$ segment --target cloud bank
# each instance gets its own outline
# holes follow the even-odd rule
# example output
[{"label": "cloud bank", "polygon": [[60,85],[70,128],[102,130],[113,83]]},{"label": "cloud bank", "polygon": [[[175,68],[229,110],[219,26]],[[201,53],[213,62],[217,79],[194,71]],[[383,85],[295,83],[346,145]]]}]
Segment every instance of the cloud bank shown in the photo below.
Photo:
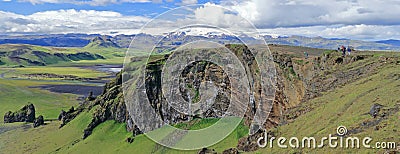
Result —
[{"label": "cloud bank", "polygon": [[111,11],[79,10],[70,9],[70,10],[47,11],[43,12],[39,12],[26,16],[13,13],[0,11],[0,33],[45,33],[43,34],[50,33],[104,33],[117,31],[141,29],[139,28],[150,19],[142,16],[124,16],[119,13]]},{"label": "cloud bank", "polygon": [[[174,18],[169,21],[160,22],[159,27],[167,26],[182,25],[199,21],[203,21],[215,26],[226,27],[233,27],[248,28],[242,26],[239,20],[243,17],[250,21],[264,34],[289,35],[320,36],[334,38],[347,38],[365,40],[400,39],[400,5],[400,1],[396,0],[317,0],[313,1],[299,0],[246,0],[242,1],[234,0],[233,1],[223,0],[217,4],[207,3],[204,6],[192,9],[180,15],[178,19]],[[71,9],[69,10],[62,10],[39,12],[29,15],[22,15],[9,12],[0,11],[0,34],[27,33],[100,33],[105,34],[113,32],[127,33],[131,34],[136,32],[147,22],[152,19],[142,16],[126,16],[114,11],[77,10]],[[75,0],[71,1],[55,0],[19,0],[30,2],[34,4],[47,3],[66,3],[100,5],[106,5],[112,3],[142,3],[151,2],[155,3],[168,2],[173,2],[173,0],[101,0],[81,1]],[[199,2],[196,0],[184,0],[176,3],[181,5],[194,4]],[[229,12],[219,7],[226,7],[235,13]]]}]

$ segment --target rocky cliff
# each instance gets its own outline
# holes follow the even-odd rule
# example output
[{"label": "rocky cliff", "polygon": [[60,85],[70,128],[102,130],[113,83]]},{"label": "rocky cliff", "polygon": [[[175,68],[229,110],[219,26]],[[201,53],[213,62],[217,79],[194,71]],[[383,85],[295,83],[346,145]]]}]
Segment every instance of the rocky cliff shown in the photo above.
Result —
[{"label": "rocky cliff", "polygon": [[[268,131],[268,129],[291,122],[300,115],[307,112],[311,109],[298,107],[301,103],[321,95],[322,93],[354,81],[360,78],[373,74],[381,67],[387,63],[392,62],[396,62],[396,59],[391,59],[383,58],[376,62],[370,60],[373,55],[360,53],[353,56],[342,57],[340,53],[333,51],[325,51],[322,55],[316,56],[311,56],[307,58],[293,54],[272,51],[272,54],[276,68],[277,76],[277,87],[271,113],[263,127]],[[146,67],[146,92],[152,107],[165,120],[172,124],[189,120],[191,118],[220,117],[229,105],[229,95],[231,92],[230,81],[221,67],[210,62],[204,61],[195,62],[187,66],[181,74],[179,91],[183,94],[182,98],[195,104],[200,98],[199,88],[202,81],[213,81],[218,89],[216,100],[213,106],[205,112],[200,112],[190,116],[181,113],[168,106],[161,89],[161,76],[162,68],[169,55],[165,56],[161,56],[149,62]],[[105,85],[104,92],[96,98],[89,97],[76,109],[61,112],[59,119],[63,121],[62,126],[69,122],[81,112],[94,109],[93,117],[91,122],[84,131],[83,139],[88,137],[96,126],[107,120],[114,120],[123,123],[127,123],[127,130],[132,132],[136,135],[141,133],[130,117],[124,99],[122,91],[122,76],[120,72],[115,79]],[[260,95],[256,89],[260,89],[260,82],[257,76],[257,67],[254,62],[254,56],[252,56],[249,48],[243,45],[225,45],[234,52],[245,67],[248,79],[254,83],[250,86],[251,90],[255,91],[254,97],[259,99]],[[241,139],[237,148],[242,151],[252,151],[258,149],[254,139],[262,133],[261,131],[254,135],[247,137]],[[244,119],[245,125],[249,126],[255,113],[257,104],[250,103],[246,112]]]}]

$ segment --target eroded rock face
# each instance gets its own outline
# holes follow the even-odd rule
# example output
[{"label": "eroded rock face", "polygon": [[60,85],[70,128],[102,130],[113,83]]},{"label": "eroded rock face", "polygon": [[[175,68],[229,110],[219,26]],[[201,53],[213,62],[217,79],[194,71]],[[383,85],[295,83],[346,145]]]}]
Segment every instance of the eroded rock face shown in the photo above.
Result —
[{"label": "eroded rock face", "polygon": [[13,112],[10,111],[5,114],[4,117],[4,123],[22,122],[34,122],[35,118],[35,108],[33,104],[29,104],[20,109],[19,111]]}]

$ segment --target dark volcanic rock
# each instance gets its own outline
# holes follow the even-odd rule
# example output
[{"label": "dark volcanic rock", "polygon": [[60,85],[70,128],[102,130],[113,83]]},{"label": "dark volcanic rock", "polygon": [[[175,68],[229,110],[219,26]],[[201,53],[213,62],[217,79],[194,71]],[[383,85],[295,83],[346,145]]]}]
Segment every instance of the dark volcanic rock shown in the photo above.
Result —
[{"label": "dark volcanic rock", "polygon": [[238,149],[246,152],[255,151],[260,148],[259,147],[257,143],[257,142],[260,137],[264,137],[264,132],[262,131],[258,131],[258,132],[252,135],[239,139],[239,142],[237,146],[237,150]]},{"label": "dark volcanic rock", "polygon": [[231,149],[224,150],[223,153],[224,154],[239,154],[239,152],[237,148],[229,148]]},{"label": "dark volcanic rock", "polygon": [[[58,117],[58,120],[62,121],[62,125],[61,123],[60,128],[62,127],[72,120],[80,113],[85,109],[85,107],[81,105],[82,106],[80,106],[76,109],[73,107],[72,107],[67,111],[69,112],[67,112],[63,110],[60,113]],[[81,103],[83,104],[83,105],[87,103],[85,102]]]},{"label": "dark volcanic rock", "polygon": [[58,117],[59,122],[60,121],[63,120],[66,115],[66,112],[63,110],[62,110]]},{"label": "dark volcanic rock", "polygon": [[202,149],[197,153],[200,154],[217,154],[217,152],[213,149],[204,148]]},{"label": "dark volcanic rock", "polygon": [[44,125],[44,119],[42,115],[41,115],[36,119],[34,121],[33,126],[34,128],[38,127],[42,125]]},{"label": "dark volcanic rock", "polygon": [[4,123],[22,122],[34,122],[35,118],[35,108],[33,104],[30,104],[23,107],[23,108],[18,111],[14,112],[14,113],[10,111],[5,114],[4,117]]},{"label": "dark volcanic rock", "polygon": [[380,111],[380,109],[384,106],[379,104],[375,103],[377,104],[375,104],[371,106],[369,114],[373,117],[376,118]]},{"label": "dark volcanic rock", "polygon": [[130,143],[134,143],[133,142],[135,138],[134,137],[130,137],[126,139],[126,142]]}]

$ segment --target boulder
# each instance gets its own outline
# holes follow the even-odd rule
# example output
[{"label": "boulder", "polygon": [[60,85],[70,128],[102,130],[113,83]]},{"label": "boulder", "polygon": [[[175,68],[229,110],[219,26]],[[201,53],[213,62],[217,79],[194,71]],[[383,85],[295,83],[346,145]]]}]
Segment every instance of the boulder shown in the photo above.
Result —
[{"label": "boulder", "polygon": [[35,108],[33,104],[29,104],[20,109],[19,111],[13,112],[10,111],[5,114],[4,117],[4,123],[22,122],[34,122],[35,118]]},{"label": "boulder", "polygon": [[39,116],[39,117],[34,120],[33,125],[34,128],[38,127],[42,125],[44,125],[44,119],[42,115]]},{"label": "boulder", "polygon": [[197,153],[200,154],[217,154],[217,152],[213,149],[204,148],[202,149]]},{"label": "boulder", "polygon": [[94,96],[92,91],[90,91],[86,99],[88,101],[92,101],[96,99],[96,97]]},{"label": "boulder", "polygon": [[380,111],[380,109],[384,106],[379,104],[375,103],[377,104],[372,105],[369,112],[370,115],[375,118],[377,117]]},{"label": "boulder", "polygon": [[10,123],[14,122],[14,113],[13,113],[10,111],[8,111],[4,116],[4,123]]},{"label": "boulder", "polygon": [[126,139],[126,142],[129,143],[133,143],[133,142],[135,138],[134,137],[130,137]]},{"label": "boulder", "polygon": [[63,110],[62,110],[58,117],[59,122],[60,121],[64,119],[67,113]]},{"label": "boulder", "polygon": [[231,149],[224,150],[223,153],[224,154],[239,154],[239,152],[237,148],[229,148]]},{"label": "boulder", "polygon": [[[264,137],[264,134],[266,134],[262,131],[260,130],[255,133],[255,134],[247,136],[247,137],[240,138],[238,142],[237,149],[241,150],[242,151],[249,152],[258,150],[260,148],[257,143],[257,142],[260,137]],[[267,134],[270,135],[271,133]]]}]

